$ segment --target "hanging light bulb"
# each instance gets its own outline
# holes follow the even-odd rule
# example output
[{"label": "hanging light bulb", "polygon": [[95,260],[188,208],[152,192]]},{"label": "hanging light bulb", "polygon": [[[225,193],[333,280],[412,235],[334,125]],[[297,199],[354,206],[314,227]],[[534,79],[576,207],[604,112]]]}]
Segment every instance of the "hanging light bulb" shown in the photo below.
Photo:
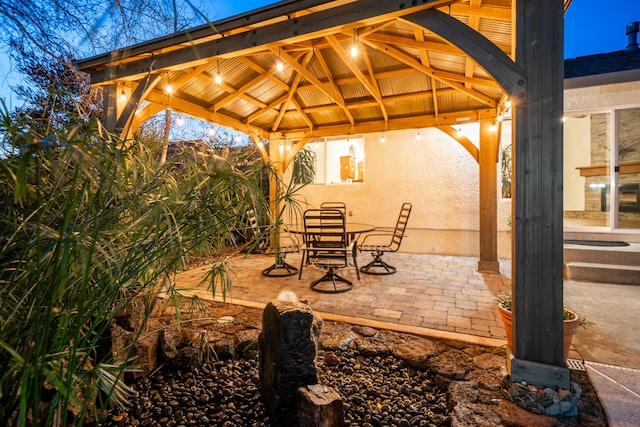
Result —
[{"label": "hanging light bulb", "polygon": [[172,88],[171,84],[167,84],[166,88],[165,89],[166,93],[171,94],[173,92],[173,88]]},{"label": "hanging light bulb", "polygon": [[184,124],[184,120],[182,116],[178,116],[176,120],[176,125],[181,126],[185,125]]},{"label": "hanging light bulb", "polygon": [[218,84],[222,83],[222,78],[220,74],[219,65],[219,61],[217,61],[217,73],[214,80],[215,80],[215,83]]},{"label": "hanging light bulb", "polygon": [[211,125],[208,130],[208,134],[211,136],[214,136],[215,135],[216,131],[213,125]]},{"label": "hanging light bulb", "polygon": [[387,141],[386,140],[384,133],[382,133],[380,139],[380,143],[384,143],[383,144]]},{"label": "hanging light bulb", "polygon": [[418,140],[421,140],[422,138],[422,136],[419,129],[418,132],[416,136],[417,141]]},{"label": "hanging light bulb", "polygon": [[126,94],[124,90],[122,90],[120,94],[119,98],[121,102],[125,102],[127,99]]},{"label": "hanging light bulb", "polygon": [[279,46],[279,54],[278,58],[277,69],[279,72],[283,71],[283,64],[281,60],[280,49],[281,49]]},{"label": "hanging light bulb", "polygon": [[352,45],[350,53],[353,58],[357,57],[358,53],[357,42],[357,31],[358,30],[354,29],[354,34],[353,45]]}]

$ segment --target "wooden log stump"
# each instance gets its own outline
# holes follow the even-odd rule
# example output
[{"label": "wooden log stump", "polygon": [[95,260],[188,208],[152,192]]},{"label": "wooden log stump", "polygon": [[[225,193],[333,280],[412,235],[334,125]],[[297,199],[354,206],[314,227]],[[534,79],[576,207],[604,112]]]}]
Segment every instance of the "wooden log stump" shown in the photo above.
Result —
[{"label": "wooden log stump", "polygon": [[294,301],[272,301],[267,304],[263,312],[263,328],[259,338],[259,373],[261,392],[269,412],[271,425],[275,427],[291,427],[296,425],[297,399],[297,390],[305,385],[318,383],[318,376],[316,362],[318,340],[321,328],[322,320],[314,314],[308,305]]},{"label": "wooden log stump", "polygon": [[316,384],[298,388],[298,427],[344,427],[344,411],[342,398],[335,389],[320,384]]}]

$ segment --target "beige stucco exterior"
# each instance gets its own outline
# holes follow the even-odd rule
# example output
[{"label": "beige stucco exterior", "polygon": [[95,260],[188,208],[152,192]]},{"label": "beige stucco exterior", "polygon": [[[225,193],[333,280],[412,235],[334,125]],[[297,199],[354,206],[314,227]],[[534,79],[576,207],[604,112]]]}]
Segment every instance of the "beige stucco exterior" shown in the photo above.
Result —
[{"label": "beige stucco exterior", "polygon": [[[380,142],[380,133],[363,134],[365,151],[365,178],[363,183],[341,184],[311,184],[302,189],[299,197],[310,207],[319,207],[323,201],[342,201],[346,203],[350,221],[373,224],[379,227],[394,227],[402,202],[411,202],[413,207],[405,239],[400,252],[437,254],[463,256],[479,256],[479,166],[475,159],[456,141],[438,129],[420,129],[421,139],[416,139],[417,129],[385,133],[385,143]],[[500,258],[511,258],[510,231],[507,223],[510,209],[510,200],[500,201],[498,254]],[[477,145],[478,125],[471,125],[464,128],[465,135]]]}]

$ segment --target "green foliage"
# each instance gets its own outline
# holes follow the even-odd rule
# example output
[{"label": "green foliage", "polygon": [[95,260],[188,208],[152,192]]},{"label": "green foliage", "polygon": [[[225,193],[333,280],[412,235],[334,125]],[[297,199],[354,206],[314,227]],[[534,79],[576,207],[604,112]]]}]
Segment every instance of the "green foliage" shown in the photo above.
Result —
[{"label": "green foliage", "polygon": [[29,121],[20,122],[4,114],[0,119],[0,133],[9,134],[10,148],[0,160],[0,348],[0,425],[12,426],[41,425],[80,425],[101,415],[100,409],[113,405],[125,406],[131,390],[121,382],[123,372],[132,368],[127,355],[112,356],[109,337],[110,326],[133,298],[141,298],[149,309],[158,289],[177,296],[173,273],[205,258],[208,263],[213,262],[210,284],[212,293],[221,286],[225,294],[230,284],[224,263],[238,243],[241,214],[250,206],[260,202],[260,194],[250,175],[238,172],[226,160],[207,152],[198,152],[192,147],[175,151],[164,165],[158,163],[159,146],[150,141],[121,141],[112,137],[94,121],[80,121],[45,137],[29,127]]},{"label": "green foliage", "polygon": [[305,147],[299,151],[294,160],[292,180],[294,184],[310,184],[314,182],[315,176],[315,171],[316,153],[307,147]]}]

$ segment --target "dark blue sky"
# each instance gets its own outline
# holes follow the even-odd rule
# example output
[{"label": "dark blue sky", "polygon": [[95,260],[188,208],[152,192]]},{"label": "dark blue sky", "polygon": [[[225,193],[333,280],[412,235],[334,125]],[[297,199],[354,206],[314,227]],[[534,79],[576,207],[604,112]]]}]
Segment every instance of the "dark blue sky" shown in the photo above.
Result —
[{"label": "dark blue sky", "polygon": [[627,45],[627,37],[625,33],[626,24],[636,21],[640,21],[640,0],[611,0],[604,2],[600,0],[573,0],[565,16],[565,58],[571,58],[600,53],[605,53],[625,49]]}]

